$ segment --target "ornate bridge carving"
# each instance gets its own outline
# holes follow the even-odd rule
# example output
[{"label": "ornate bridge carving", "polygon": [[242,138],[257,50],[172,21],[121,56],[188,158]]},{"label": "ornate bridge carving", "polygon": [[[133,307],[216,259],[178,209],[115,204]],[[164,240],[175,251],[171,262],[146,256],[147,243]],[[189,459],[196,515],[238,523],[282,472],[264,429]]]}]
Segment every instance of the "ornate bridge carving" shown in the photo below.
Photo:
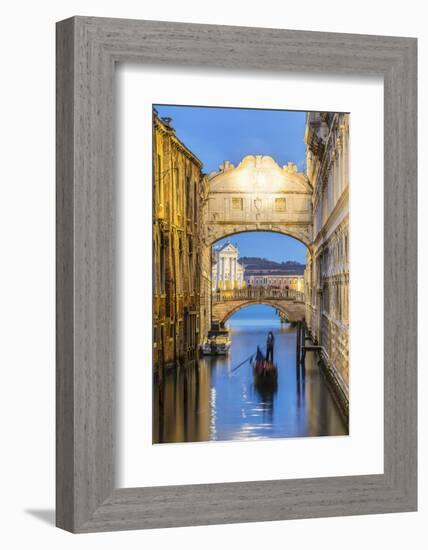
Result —
[{"label": "ornate bridge carving", "polygon": [[236,167],[228,161],[223,162],[218,172],[211,173],[208,177],[203,211],[204,223],[203,241],[208,247],[218,239],[237,233],[248,231],[272,231],[290,235],[301,241],[308,246],[312,241],[312,189],[305,174],[299,171],[293,163],[280,167],[271,156],[256,156],[248,155]]}]

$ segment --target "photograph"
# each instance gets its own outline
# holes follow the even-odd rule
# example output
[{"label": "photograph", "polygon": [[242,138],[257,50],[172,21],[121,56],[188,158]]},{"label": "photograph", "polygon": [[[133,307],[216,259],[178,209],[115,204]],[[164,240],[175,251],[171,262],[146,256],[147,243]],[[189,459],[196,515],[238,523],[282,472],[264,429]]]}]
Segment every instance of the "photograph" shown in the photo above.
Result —
[{"label": "photograph", "polygon": [[152,440],[154,444],[349,435],[349,113],[153,104],[153,390]]}]

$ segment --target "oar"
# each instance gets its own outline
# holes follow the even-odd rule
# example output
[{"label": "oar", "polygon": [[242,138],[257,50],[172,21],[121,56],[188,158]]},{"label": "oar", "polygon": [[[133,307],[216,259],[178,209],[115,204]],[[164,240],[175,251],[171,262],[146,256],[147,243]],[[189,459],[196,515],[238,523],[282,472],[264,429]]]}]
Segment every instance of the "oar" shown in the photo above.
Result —
[{"label": "oar", "polygon": [[255,354],[252,354],[238,365],[234,367],[231,371],[231,373],[232,373],[242,366],[244,364],[249,361],[251,361],[254,355]]}]

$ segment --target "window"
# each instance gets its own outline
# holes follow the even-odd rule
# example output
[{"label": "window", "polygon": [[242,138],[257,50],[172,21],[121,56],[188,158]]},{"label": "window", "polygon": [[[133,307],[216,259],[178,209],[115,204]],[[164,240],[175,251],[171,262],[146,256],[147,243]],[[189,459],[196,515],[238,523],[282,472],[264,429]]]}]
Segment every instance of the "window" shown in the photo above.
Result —
[{"label": "window", "polygon": [[193,253],[193,246],[192,239],[190,236],[188,239],[188,274],[189,272],[188,281],[188,289],[190,293],[193,293],[194,289],[193,288],[194,270]]},{"label": "window", "polygon": [[339,320],[343,320],[342,301],[342,285],[338,284],[337,283],[336,290],[336,297],[337,311],[337,315]]},{"label": "window", "polygon": [[325,188],[322,197],[322,221],[323,225],[326,221],[328,216],[328,194]]},{"label": "window", "polygon": [[179,169],[177,165],[173,165],[173,187],[175,190],[175,211],[177,216],[180,216],[182,212],[182,209],[180,193],[180,176]]},{"label": "window", "polygon": [[184,257],[183,242],[180,238],[179,243],[179,272],[177,275],[177,280],[178,284],[177,285],[180,293],[183,293],[185,290],[185,282],[184,261]]},{"label": "window", "polygon": [[194,181],[193,188],[193,220],[195,224],[198,222],[198,206],[197,187],[197,181]]},{"label": "window", "polygon": [[284,198],[276,198],[275,201],[275,211],[281,211],[281,212],[286,210],[286,199]]},{"label": "window", "polygon": [[162,173],[161,157],[159,153],[157,153],[156,158],[156,172],[155,174],[157,179],[156,186],[156,199],[158,204],[162,202],[162,195],[161,191],[162,179]]},{"label": "window", "polygon": [[185,187],[186,197],[186,216],[188,220],[192,220],[193,216],[192,208],[193,206],[192,202],[193,196],[191,186],[191,180],[189,176],[186,176],[186,183]]},{"label": "window", "polygon": [[243,199],[238,197],[233,197],[232,200],[232,209],[237,210],[243,210]]},{"label": "window", "polygon": [[329,290],[329,286],[326,284],[324,284],[323,291],[323,297],[322,295],[323,303],[323,308],[324,312],[328,314],[330,311],[330,303]]},{"label": "window", "polygon": [[161,236],[160,251],[160,291],[162,294],[165,293],[165,286],[166,288],[165,282],[166,276],[165,278],[166,270],[165,272],[166,266],[165,267],[166,244],[162,234]]}]

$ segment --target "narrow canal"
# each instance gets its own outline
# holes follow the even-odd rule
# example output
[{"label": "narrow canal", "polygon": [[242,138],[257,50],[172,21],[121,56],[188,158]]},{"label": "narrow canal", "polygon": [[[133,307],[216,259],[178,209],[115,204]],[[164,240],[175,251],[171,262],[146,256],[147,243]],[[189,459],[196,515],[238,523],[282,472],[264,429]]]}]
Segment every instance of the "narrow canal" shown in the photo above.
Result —
[{"label": "narrow canal", "polygon": [[[153,443],[163,443],[216,440],[220,441],[334,435],[346,435],[346,428],[328,387],[320,371],[313,353],[307,353],[305,375],[299,379],[296,375],[296,330],[287,324],[281,324],[273,309],[266,306],[257,305],[243,309],[230,319],[229,326],[232,332],[232,345],[228,356],[206,357],[200,359],[198,364],[163,373],[159,382],[154,385],[153,428]],[[249,361],[234,371],[236,366],[256,350],[256,345],[265,348],[266,336],[271,329],[275,337],[274,361],[278,368],[277,386],[258,388],[254,381],[252,369]]]}]

